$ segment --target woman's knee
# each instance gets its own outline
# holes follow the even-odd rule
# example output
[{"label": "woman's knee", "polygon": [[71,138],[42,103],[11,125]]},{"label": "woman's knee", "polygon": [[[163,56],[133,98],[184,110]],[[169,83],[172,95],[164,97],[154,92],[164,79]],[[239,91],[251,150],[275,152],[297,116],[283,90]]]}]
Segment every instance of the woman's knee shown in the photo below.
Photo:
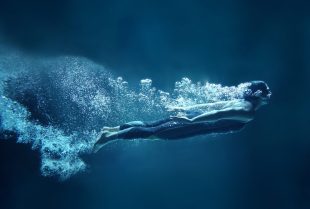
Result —
[{"label": "woman's knee", "polygon": [[140,138],[144,138],[148,137],[153,134],[153,132],[152,128],[136,127],[131,127],[125,134],[125,138],[129,139]]}]

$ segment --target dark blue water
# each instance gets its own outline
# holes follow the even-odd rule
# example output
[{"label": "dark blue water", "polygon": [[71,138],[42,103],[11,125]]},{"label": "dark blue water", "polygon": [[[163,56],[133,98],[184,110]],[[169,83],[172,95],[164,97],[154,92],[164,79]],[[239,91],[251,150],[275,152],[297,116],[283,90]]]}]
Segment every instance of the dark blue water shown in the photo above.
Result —
[{"label": "dark blue water", "polygon": [[[0,207],[12,209],[25,208],[254,208],[310,208],[310,146],[308,134],[309,90],[310,19],[305,1],[226,1],[159,1],[155,2],[133,1],[55,1],[47,3],[35,1],[20,3],[5,0],[0,8],[1,123],[6,125],[6,131],[2,130],[0,144],[1,179],[0,184]],[[231,134],[199,137],[191,139],[170,142],[137,140],[130,142],[117,142],[105,147],[95,155],[89,154],[90,146],[102,125],[115,125],[138,118],[142,120],[153,120],[168,116],[165,107],[173,105],[176,98],[182,98],[178,104],[188,104],[229,99],[223,96],[224,89],[211,83],[233,86],[252,80],[265,80],[273,92],[270,104],[258,111],[255,119],[240,132]],[[238,97],[238,91],[234,87],[230,96]],[[207,98],[204,89],[216,89],[215,93],[207,90]]]}]

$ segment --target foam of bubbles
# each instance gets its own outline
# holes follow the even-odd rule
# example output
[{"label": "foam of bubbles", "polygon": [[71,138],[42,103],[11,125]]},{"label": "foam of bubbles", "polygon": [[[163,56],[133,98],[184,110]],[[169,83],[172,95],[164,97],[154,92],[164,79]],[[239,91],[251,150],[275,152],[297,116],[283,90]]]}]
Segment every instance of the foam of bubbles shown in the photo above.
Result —
[{"label": "foam of bubbles", "polygon": [[101,127],[116,125],[133,120],[154,120],[169,116],[167,108],[185,106],[210,102],[222,101],[242,98],[244,92],[247,88],[248,82],[235,87],[224,87],[218,84],[204,83],[194,83],[187,77],[175,83],[175,89],[171,92],[167,92],[153,88],[151,79],[142,79],[137,89],[133,88],[121,77],[116,78],[104,68],[84,58],[72,57],[63,57],[52,59],[34,59],[17,54],[0,55],[0,131],[10,131],[17,134],[17,142],[30,144],[32,148],[41,151],[41,171],[44,176],[56,176],[64,180],[77,173],[86,169],[86,165],[80,156],[84,153],[90,153],[95,139]]}]

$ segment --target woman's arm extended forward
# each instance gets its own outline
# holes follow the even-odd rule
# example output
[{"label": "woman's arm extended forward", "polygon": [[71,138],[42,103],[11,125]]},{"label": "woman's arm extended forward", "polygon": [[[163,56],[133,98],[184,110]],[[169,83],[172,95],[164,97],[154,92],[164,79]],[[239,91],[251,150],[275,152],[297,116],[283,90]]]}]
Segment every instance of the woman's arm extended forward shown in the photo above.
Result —
[{"label": "woman's arm extended forward", "polygon": [[195,117],[190,119],[186,117],[173,117],[175,120],[183,122],[192,123],[205,122],[209,122],[226,119],[229,120],[237,120],[241,122],[247,122],[253,119],[254,115],[252,104],[246,101],[240,101],[240,102],[232,104],[232,105],[220,110],[216,110],[208,111]]},{"label": "woman's arm extended forward", "polygon": [[179,106],[167,107],[168,111],[187,111],[201,109],[209,110],[212,109],[223,109],[230,106],[235,106],[237,102],[238,103],[241,103],[237,101],[239,100],[234,100],[230,101],[224,101],[209,103],[198,104],[189,106]]},{"label": "woman's arm extended forward", "polygon": [[229,120],[237,120],[241,122],[247,122],[251,120],[253,120],[254,114],[253,106],[250,102],[243,100],[236,103],[235,103],[230,106],[220,110],[214,110],[201,114],[189,120],[194,123],[201,122],[208,122],[226,119]]}]

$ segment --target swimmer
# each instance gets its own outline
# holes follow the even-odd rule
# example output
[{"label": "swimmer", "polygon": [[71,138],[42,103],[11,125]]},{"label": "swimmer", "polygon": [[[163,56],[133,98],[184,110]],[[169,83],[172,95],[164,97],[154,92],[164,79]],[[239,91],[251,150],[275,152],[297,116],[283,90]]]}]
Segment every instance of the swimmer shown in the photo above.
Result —
[{"label": "swimmer", "polygon": [[103,127],[101,132],[96,140],[93,150],[95,152],[99,151],[103,146],[109,142],[119,139],[127,140],[140,138],[151,139],[176,140],[199,135],[203,135],[215,133],[228,133],[242,129],[247,123],[253,120],[255,111],[264,105],[268,103],[271,93],[266,83],[262,81],[253,81],[249,83],[248,90],[245,91],[242,99],[236,99],[228,101],[224,101],[202,104],[186,107],[174,107],[169,109],[168,111],[184,112],[184,116],[172,116],[168,118],[152,122],[135,121],[129,122],[119,126],[113,127]]}]

